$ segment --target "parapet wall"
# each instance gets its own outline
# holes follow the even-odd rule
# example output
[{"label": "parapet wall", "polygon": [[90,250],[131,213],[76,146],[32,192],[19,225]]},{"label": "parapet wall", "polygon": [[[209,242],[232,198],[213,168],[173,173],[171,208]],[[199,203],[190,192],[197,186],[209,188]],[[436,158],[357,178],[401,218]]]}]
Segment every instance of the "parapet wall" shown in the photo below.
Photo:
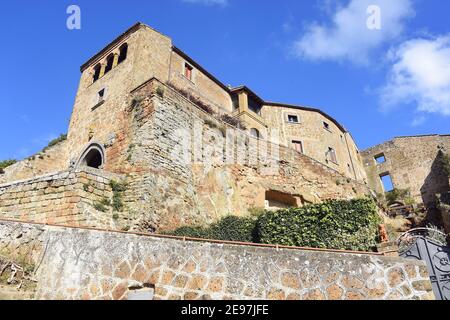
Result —
[{"label": "parapet wall", "polygon": [[213,299],[311,300],[406,299],[434,299],[426,265],[420,261],[385,257],[381,255],[290,249],[281,249],[220,243],[195,242],[133,234],[26,224],[8,221],[0,221],[0,256],[26,262],[33,267],[38,283],[35,298],[40,299],[125,299],[140,290],[147,292],[153,290],[148,298],[176,300]]}]

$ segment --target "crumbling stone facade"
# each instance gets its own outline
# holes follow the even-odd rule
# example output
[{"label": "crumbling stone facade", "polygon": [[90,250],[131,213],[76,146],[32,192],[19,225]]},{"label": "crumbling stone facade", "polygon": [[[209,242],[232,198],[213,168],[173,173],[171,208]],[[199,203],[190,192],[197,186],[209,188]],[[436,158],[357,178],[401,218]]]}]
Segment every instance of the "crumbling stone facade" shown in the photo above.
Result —
[{"label": "crumbling stone facade", "polygon": [[224,299],[229,300],[325,300],[375,300],[434,299],[426,264],[420,261],[386,257],[382,255],[256,247],[227,244],[196,242],[131,234],[27,224],[12,222],[0,221],[0,254],[11,259],[20,259],[28,261],[37,284],[34,299],[129,299],[138,291],[143,291],[143,295],[150,299],[187,300]]},{"label": "crumbling stone facade", "polygon": [[[366,150],[362,153],[370,187],[378,193],[384,193],[384,188],[380,177],[386,175],[390,175],[394,187],[400,189],[410,189],[411,195],[415,200],[417,204],[423,203],[428,206],[436,206],[438,194],[450,192],[448,175],[443,171],[442,162],[443,155],[450,152],[450,135],[431,135],[426,136],[397,137],[393,140]],[[377,163],[376,158],[384,156],[385,162]]]}]

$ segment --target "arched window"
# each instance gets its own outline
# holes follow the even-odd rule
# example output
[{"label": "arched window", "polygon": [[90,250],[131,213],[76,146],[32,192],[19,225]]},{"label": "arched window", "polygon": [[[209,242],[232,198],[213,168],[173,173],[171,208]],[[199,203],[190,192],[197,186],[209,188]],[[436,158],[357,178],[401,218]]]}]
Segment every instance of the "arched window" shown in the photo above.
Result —
[{"label": "arched window", "polygon": [[78,166],[85,166],[97,169],[101,169],[103,166],[105,162],[104,151],[102,147],[98,144],[91,144],[86,150],[81,157]]},{"label": "arched window", "polygon": [[261,136],[259,130],[255,129],[257,128],[252,128],[250,131],[251,136],[259,139]]},{"label": "arched window", "polygon": [[125,59],[126,61],[128,50],[128,44],[124,43],[119,49],[120,52],[118,60],[118,64],[122,63]]},{"label": "arched window", "polygon": [[107,57],[107,64],[105,70],[105,74],[112,70],[114,62],[114,56],[115,55],[111,54]]},{"label": "arched window", "polygon": [[94,82],[95,82],[99,79],[101,70],[101,65],[99,64],[97,64],[94,69],[93,83]]}]

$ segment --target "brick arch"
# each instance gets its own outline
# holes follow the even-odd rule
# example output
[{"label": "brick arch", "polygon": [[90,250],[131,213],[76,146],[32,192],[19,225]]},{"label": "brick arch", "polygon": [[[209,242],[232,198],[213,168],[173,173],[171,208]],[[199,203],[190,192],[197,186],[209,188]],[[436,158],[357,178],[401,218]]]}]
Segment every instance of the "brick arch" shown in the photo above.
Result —
[{"label": "brick arch", "polygon": [[80,157],[77,163],[76,167],[85,166],[94,168],[98,169],[102,169],[106,162],[106,155],[104,147],[98,143],[91,143],[85,150]]}]

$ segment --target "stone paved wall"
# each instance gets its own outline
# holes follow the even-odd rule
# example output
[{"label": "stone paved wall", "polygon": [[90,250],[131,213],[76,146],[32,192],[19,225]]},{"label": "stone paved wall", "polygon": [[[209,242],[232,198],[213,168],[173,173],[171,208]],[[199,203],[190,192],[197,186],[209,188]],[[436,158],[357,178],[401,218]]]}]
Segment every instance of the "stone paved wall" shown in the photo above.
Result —
[{"label": "stone paved wall", "polygon": [[9,184],[0,185],[0,218],[6,218],[32,222],[101,227],[117,227],[117,222],[113,218],[112,209],[108,207],[106,212],[102,212],[95,209],[95,204],[101,203],[105,199],[111,200],[112,196],[110,182],[113,178],[120,182],[120,176],[106,173],[99,170],[85,168],[81,170],[61,172],[23,181],[19,181]]},{"label": "stone paved wall", "polygon": [[35,265],[35,277],[38,281],[36,299],[126,299],[130,291],[154,287],[154,299],[279,299],[312,300],[335,299],[433,299],[426,266],[420,261],[371,255],[253,247],[249,246],[186,241],[131,234],[24,224],[0,221],[0,253],[8,255],[6,248],[14,248],[13,254],[20,251]]},{"label": "stone paved wall", "polygon": [[[431,136],[401,137],[393,139],[393,140],[366,150],[363,153],[364,163],[366,167],[370,187],[379,193],[383,193],[384,189],[379,175],[390,174],[395,188],[402,189],[410,189],[412,197],[419,203],[434,205],[436,201],[436,195],[450,191],[449,183],[438,164],[439,160],[439,150],[448,153],[450,152],[450,135],[429,135]],[[384,155],[386,159],[385,163],[377,164],[374,158],[380,155]]]}]

